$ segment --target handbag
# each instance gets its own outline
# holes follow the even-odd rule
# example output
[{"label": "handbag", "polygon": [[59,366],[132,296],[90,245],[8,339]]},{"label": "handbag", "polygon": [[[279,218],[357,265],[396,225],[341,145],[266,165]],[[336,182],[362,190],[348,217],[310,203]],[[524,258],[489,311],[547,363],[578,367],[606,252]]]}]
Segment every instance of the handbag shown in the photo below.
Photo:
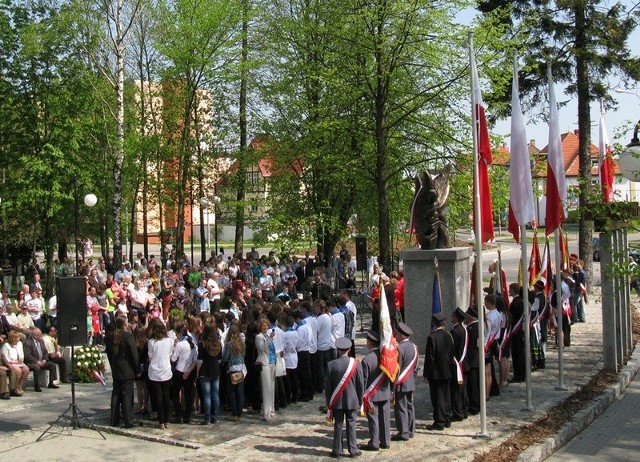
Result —
[{"label": "handbag", "polygon": [[229,373],[230,380],[232,385],[236,385],[240,383],[244,380],[244,375],[242,371],[237,371],[233,372]]},{"label": "handbag", "polygon": [[286,375],[286,365],[284,357],[278,356],[276,362],[276,377],[281,377]]}]

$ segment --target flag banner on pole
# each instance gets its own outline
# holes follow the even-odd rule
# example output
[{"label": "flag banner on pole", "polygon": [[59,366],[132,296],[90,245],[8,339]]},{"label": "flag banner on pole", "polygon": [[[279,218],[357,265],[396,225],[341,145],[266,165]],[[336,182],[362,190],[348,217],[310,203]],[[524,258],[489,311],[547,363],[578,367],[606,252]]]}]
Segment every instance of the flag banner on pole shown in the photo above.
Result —
[{"label": "flag banner on pole", "polygon": [[560,236],[560,242],[561,264],[561,271],[569,271],[570,269],[569,254],[567,237],[567,233],[561,229],[559,234]]},{"label": "flag banner on pole", "polygon": [[379,366],[382,371],[392,382],[396,379],[399,369],[397,344],[394,338],[392,330],[390,313],[388,303],[386,297],[384,288],[381,283],[380,288],[380,323],[379,327],[380,337],[380,362]]},{"label": "flag banner on pole", "polygon": [[477,285],[476,280],[476,260],[474,257],[474,261],[472,265],[470,287],[471,287],[470,292],[470,303],[469,303],[471,307],[475,307],[477,310],[476,295],[476,289]]},{"label": "flag banner on pole", "polygon": [[599,174],[601,185],[602,195],[604,203],[609,203],[613,201],[614,192],[613,187],[614,162],[612,156],[611,147],[609,142],[605,124],[605,111],[601,102],[601,109],[599,129]]},{"label": "flag banner on pole", "polygon": [[550,106],[549,119],[549,140],[548,144],[546,194],[546,211],[545,234],[548,235],[554,232],[566,219],[565,205],[567,193],[564,162],[561,142],[558,107],[557,107],[551,74],[551,67],[548,68],[549,86],[549,102]]},{"label": "flag banner on pole", "polygon": [[[439,277],[439,273],[437,264],[434,269],[434,277],[432,290],[433,294],[432,299],[433,299],[432,308],[432,315],[442,312],[442,305],[441,301],[442,299],[441,294],[441,290]],[[433,333],[434,327],[432,323],[431,330]]]},{"label": "flag banner on pole", "polygon": [[540,256],[538,243],[537,230],[533,234],[532,249],[529,264],[529,286],[533,286],[538,279],[541,271],[541,260]]},{"label": "flag banner on pole", "polygon": [[519,97],[517,58],[514,57],[514,68],[511,104],[512,108],[511,123],[511,136],[510,151],[511,155],[509,168],[510,186],[508,231],[512,234],[516,242],[520,243],[520,226],[525,225],[535,219],[535,214],[532,183],[528,144],[524,120]]},{"label": "flag banner on pole", "polygon": [[[478,180],[480,200],[480,218],[481,242],[485,243],[494,239],[493,211],[492,204],[490,187],[488,167],[492,162],[492,154],[485,114],[485,106],[481,94],[475,61],[475,58],[471,58],[472,89],[474,105],[473,112],[474,117],[473,128],[476,131],[478,143],[478,152],[474,154],[474,162],[478,162]],[[474,230],[477,217],[475,215],[476,208],[474,204]]]},{"label": "flag banner on pole", "polygon": [[[545,299],[548,300],[549,299],[549,295],[551,278],[553,277],[551,265],[551,259],[549,247],[549,241],[548,236],[545,240],[545,244],[541,264],[541,271],[538,279],[544,283],[544,289]],[[539,318],[542,322],[546,317],[546,311],[547,307],[546,306],[541,310]]]}]

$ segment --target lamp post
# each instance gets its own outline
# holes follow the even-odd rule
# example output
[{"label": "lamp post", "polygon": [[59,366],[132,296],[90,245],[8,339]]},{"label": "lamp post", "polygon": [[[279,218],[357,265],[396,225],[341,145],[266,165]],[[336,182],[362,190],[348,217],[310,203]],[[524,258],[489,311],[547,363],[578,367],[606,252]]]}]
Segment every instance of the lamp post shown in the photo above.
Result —
[{"label": "lamp post", "polygon": [[[618,164],[622,175],[629,180],[635,182],[640,182],[640,141],[638,137],[638,130],[640,126],[640,121],[637,122],[634,128],[633,137],[623,152],[619,155]],[[621,93],[632,94],[640,99],[640,95],[633,91],[620,88],[616,88],[614,92]]]},{"label": "lamp post", "polygon": [[217,223],[217,207],[220,202],[220,197],[215,195],[209,199],[210,198],[205,197],[201,197],[199,202],[202,207],[207,210],[206,217],[206,225],[207,229],[205,241],[205,245],[207,245],[209,241],[210,237],[210,225],[209,214],[212,206],[213,206],[214,218],[214,225],[215,253],[217,256],[218,250]]},{"label": "lamp post", "polygon": [[[79,257],[79,236],[78,238],[79,230],[78,218],[79,216],[79,209],[77,185],[77,181],[76,180],[75,190],[75,227],[74,231],[75,247],[76,271],[76,275],[79,275],[80,268]],[[89,193],[84,196],[84,204],[88,207],[92,207],[96,205],[97,201],[96,195],[92,193]]]}]

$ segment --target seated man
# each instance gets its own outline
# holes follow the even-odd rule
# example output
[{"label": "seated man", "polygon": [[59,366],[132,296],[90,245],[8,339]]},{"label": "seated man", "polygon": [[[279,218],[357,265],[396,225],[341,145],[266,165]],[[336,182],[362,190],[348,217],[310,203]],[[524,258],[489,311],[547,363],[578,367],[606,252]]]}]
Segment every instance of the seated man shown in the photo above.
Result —
[{"label": "seated man", "polygon": [[49,360],[59,366],[62,383],[69,383],[66,361],[63,355],[63,348],[58,345],[57,330],[56,326],[49,326],[47,329],[47,333],[42,338],[49,356]]},{"label": "seated man", "polygon": [[31,335],[24,343],[24,347],[25,363],[33,373],[35,382],[34,391],[41,392],[40,383],[40,376],[41,370],[49,370],[49,381],[48,388],[60,388],[53,383],[57,377],[55,364],[49,360],[49,356],[46,347],[42,338],[42,331],[38,328],[33,328]]},{"label": "seated man", "polygon": [[7,374],[8,368],[0,363],[0,399],[5,400],[10,400],[10,394],[7,385]]}]

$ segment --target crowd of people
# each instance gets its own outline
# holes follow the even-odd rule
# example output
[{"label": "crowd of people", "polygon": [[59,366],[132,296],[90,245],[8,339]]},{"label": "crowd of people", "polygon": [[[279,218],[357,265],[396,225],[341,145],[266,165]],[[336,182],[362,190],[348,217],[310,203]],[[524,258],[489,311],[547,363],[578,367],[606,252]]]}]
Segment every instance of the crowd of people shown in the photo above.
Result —
[{"label": "crowd of people", "polygon": [[[125,261],[116,269],[108,258],[80,262],[77,270],[67,263],[55,266],[58,275],[83,274],[87,280],[87,342],[105,346],[113,377],[110,425],[135,426],[135,414],[146,415],[164,430],[171,424],[188,424],[197,410],[204,425],[218,422],[226,409],[228,421],[241,422],[244,412],[260,413],[264,422],[273,422],[281,408],[325,394],[327,415],[335,422],[334,456],[343,455],[341,432],[346,423],[349,455],[388,448],[391,441],[407,441],[415,433],[414,396],[419,349],[408,339],[412,333],[404,318],[404,278],[401,271],[386,275],[378,265],[371,261],[367,286],[373,309],[371,329],[366,336],[369,353],[360,361],[355,360],[357,307],[351,299],[356,270],[345,248],[338,257],[325,259],[321,256],[277,259],[271,254],[260,257],[254,249],[243,258],[222,252],[197,266],[170,251],[164,266],[139,254],[134,262]],[[558,305],[553,284],[537,280],[529,297],[531,313],[531,364],[525,364],[523,290],[516,282],[507,286],[504,271],[497,272],[495,261],[489,268],[492,278],[484,298],[485,316],[484,356],[473,346],[478,342],[478,317],[476,307],[452,312],[450,331],[442,314],[432,316],[433,330],[427,341],[423,377],[429,384],[433,413],[432,430],[439,431],[480,411],[479,374],[486,374],[486,397],[498,395],[502,386],[524,381],[526,368],[544,369],[546,345]],[[33,272],[12,301],[4,289],[0,306],[2,365],[0,369],[0,397],[21,396],[28,372],[34,371],[35,391],[39,391],[39,371],[48,370],[52,389],[58,368],[65,382],[68,378],[64,359],[56,340],[56,296],[44,303],[39,273]],[[561,304],[565,347],[570,345],[571,323],[584,321],[585,277],[580,260],[572,256],[570,270],[563,271]],[[380,370],[380,293],[385,292],[398,345],[400,370],[394,383]],[[356,446],[354,425],[358,410],[366,414],[370,437],[365,445]],[[393,407],[397,431],[392,437],[389,418]],[[513,377],[509,379],[511,358]],[[8,392],[5,375],[10,377]]]}]

